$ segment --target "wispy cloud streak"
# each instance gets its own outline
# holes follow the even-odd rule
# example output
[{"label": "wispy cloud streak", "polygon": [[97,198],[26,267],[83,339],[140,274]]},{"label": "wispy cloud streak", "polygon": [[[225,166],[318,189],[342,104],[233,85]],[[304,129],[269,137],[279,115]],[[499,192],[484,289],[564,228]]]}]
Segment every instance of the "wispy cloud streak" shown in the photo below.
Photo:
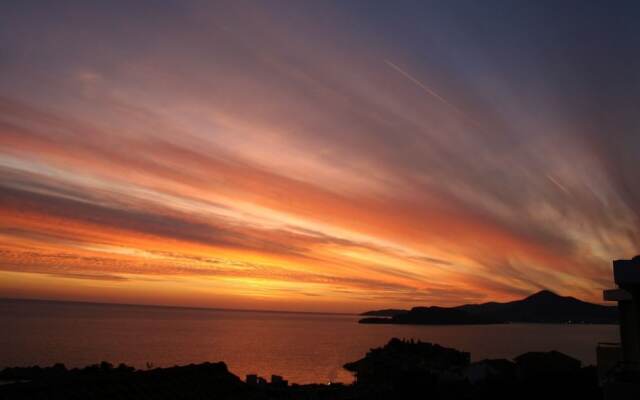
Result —
[{"label": "wispy cloud streak", "polygon": [[[637,48],[633,12],[611,9],[605,15],[617,15],[616,22],[596,35],[588,15],[601,15],[596,6],[573,18],[572,28],[547,20],[548,10],[533,4],[524,15],[519,7],[466,4],[380,4],[363,13],[355,3],[331,4],[304,2],[257,4],[189,1],[159,5],[142,1],[130,6],[64,2],[56,6],[13,3],[0,18],[0,229],[0,290],[2,295],[140,301],[168,304],[345,310],[514,298],[544,287],[595,301],[610,282],[610,259],[633,256],[640,248],[637,114],[639,75],[632,49]],[[558,15],[569,12],[554,4]]]}]

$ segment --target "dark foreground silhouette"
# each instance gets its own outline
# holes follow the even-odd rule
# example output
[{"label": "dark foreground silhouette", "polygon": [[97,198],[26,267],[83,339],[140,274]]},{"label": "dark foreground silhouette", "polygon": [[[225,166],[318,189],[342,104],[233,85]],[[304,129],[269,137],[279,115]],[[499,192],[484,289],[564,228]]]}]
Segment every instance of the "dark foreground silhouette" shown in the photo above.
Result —
[{"label": "dark foreground silhouette", "polygon": [[552,292],[544,290],[520,300],[504,303],[491,302],[480,304],[471,304],[454,307],[415,307],[410,310],[387,310],[371,311],[361,314],[370,317],[361,319],[359,323],[396,324],[427,324],[431,325],[444,324],[494,324],[515,322],[526,323],[596,323],[609,324],[618,323],[618,312],[615,306],[606,306],[585,302],[572,297],[560,296]]},{"label": "dark foreground silhouette", "polygon": [[349,385],[337,384],[289,385],[282,378],[273,376],[270,383],[256,375],[248,376],[245,383],[229,372],[224,362],[142,370],[136,370],[125,365],[115,367],[106,362],[81,369],[67,369],[61,364],[46,368],[8,368],[0,372],[0,399],[249,399],[499,399],[539,399],[543,396],[558,398],[601,399],[602,395],[597,383],[595,367],[581,367],[581,362],[559,352],[527,353],[517,357],[512,361],[503,359],[469,362],[471,354],[429,343],[393,339],[383,347],[373,349],[362,359],[346,364],[345,368],[355,374],[356,382]]}]

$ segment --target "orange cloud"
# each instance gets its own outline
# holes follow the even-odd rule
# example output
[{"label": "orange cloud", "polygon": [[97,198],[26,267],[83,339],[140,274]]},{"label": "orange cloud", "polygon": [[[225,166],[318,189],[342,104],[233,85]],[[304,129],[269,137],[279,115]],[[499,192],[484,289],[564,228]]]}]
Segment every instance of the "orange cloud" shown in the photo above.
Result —
[{"label": "orange cloud", "polygon": [[[327,30],[306,16],[283,23],[278,13],[231,4],[222,13],[190,6],[173,25],[159,32],[142,21],[121,21],[139,34],[117,41],[119,33],[92,27],[57,27],[24,17],[26,26],[51,33],[41,37],[86,38],[61,48],[61,42],[20,37],[23,45],[12,49],[0,114],[0,295],[255,308],[343,310],[510,299],[543,288],[598,301],[600,288],[610,285],[610,259],[633,256],[640,243],[640,227],[635,200],[640,198],[622,159],[634,159],[621,147],[613,156],[600,150],[596,134],[582,134],[590,124],[568,112],[541,117],[533,112],[549,101],[546,92],[527,98],[491,74],[466,75],[472,63],[454,63],[450,53],[432,57],[442,68],[410,58],[383,42],[358,39],[346,25]],[[633,150],[634,139],[625,135],[619,140]],[[101,14],[88,5],[86,15]],[[162,48],[148,47],[161,40]]]}]

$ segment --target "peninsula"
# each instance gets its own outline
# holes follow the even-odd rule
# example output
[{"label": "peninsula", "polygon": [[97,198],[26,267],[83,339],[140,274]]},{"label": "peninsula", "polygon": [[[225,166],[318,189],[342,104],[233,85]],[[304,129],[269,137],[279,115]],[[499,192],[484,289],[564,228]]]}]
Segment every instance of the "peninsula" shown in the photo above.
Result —
[{"label": "peninsula", "polygon": [[520,300],[503,303],[493,302],[478,304],[470,304],[453,307],[415,307],[410,310],[391,310],[371,311],[361,314],[368,317],[360,319],[359,323],[372,324],[458,325],[471,324],[533,323],[573,323],[614,324],[618,322],[618,312],[616,307],[599,305],[582,301],[573,297],[560,296],[546,289]]}]

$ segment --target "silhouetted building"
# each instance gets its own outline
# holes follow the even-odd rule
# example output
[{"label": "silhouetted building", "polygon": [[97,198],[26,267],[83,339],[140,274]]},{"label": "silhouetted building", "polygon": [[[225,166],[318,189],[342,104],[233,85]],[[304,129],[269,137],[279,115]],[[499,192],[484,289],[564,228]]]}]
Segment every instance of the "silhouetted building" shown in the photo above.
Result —
[{"label": "silhouetted building", "polygon": [[272,375],[270,384],[266,379],[255,374],[248,374],[245,381],[248,385],[259,386],[267,386],[284,388],[288,387],[288,381],[281,376],[277,375]]},{"label": "silhouetted building", "polygon": [[246,375],[246,383],[252,385],[257,385],[258,383],[258,376],[255,374],[250,374]]},{"label": "silhouetted building", "polygon": [[266,385],[267,381],[263,378],[255,374],[248,374],[247,376],[246,374],[246,378],[245,382],[250,385]]},{"label": "silhouetted building", "polygon": [[288,385],[288,381],[283,379],[283,377],[278,375],[272,375],[271,380],[271,385],[277,387],[287,387]]},{"label": "silhouetted building", "polygon": [[582,364],[579,360],[557,351],[551,351],[547,352],[529,352],[516,357],[514,360],[517,367],[517,378],[526,380],[536,378],[544,377],[550,375],[564,375],[573,374],[580,370]]},{"label": "silhouetted building", "polygon": [[605,290],[603,294],[604,300],[617,301],[620,318],[620,344],[602,343],[598,346],[598,370],[600,381],[604,389],[605,399],[635,399],[640,398],[640,255],[630,260],[617,260],[613,262],[613,268],[614,280],[618,288]]},{"label": "silhouetted building", "polygon": [[489,381],[493,382],[512,381],[516,378],[516,364],[506,359],[486,359],[472,363],[463,369],[463,374],[469,383],[474,384]]}]

